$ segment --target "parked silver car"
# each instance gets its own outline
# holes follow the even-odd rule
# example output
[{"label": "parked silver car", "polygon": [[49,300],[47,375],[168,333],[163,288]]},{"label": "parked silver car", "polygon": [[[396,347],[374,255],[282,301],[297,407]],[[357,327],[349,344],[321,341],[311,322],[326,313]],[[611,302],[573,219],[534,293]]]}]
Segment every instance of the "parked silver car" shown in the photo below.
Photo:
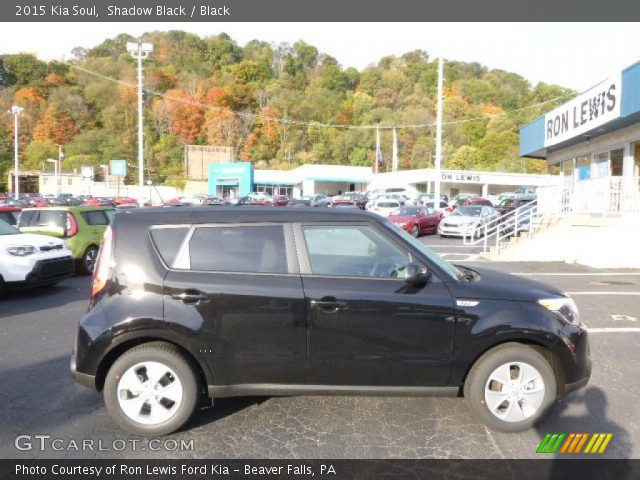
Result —
[{"label": "parked silver car", "polygon": [[[463,237],[467,235],[473,235],[478,239],[484,232],[483,228],[478,228],[494,220],[499,217],[499,213],[493,207],[478,205],[472,205],[470,206],[461,206],[456,209],[448,216],[441,221],[438,228],[438,232],[440,236],[450,236]],[[488,229],[490,233],[495,228],[494,224]]]}]

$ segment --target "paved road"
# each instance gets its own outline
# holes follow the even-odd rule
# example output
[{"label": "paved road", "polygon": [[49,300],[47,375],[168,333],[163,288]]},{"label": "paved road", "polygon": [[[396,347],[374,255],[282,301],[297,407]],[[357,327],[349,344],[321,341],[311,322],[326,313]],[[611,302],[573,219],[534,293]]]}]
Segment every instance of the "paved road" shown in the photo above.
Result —
[{"label": "paved road", "polygon": [[[77,323],[86,308],[90,281],[85,277],[74,277],[51,289],[18,293],[0,301],[0,403],[3,407],[0,417],[0,457],[34,458],[57,457],[134,457],[303,458],[424,458],[510,458],[534,457],[537,444],[545,432],[611,432],[615,435],[605,455],[615,457],[640,457],[640,381],[640,324],[623,315],[640,317],[640,271],[620,271],[610,274],[584,267],[561,264],[505,264],[493,263],[493,267],[543,280],[573,292],[587,325],[594,330],[591,340],[594,367],[592,381],[586,389],[570,394],[557,403],[549,416],[537,429],[518,434],[503,434],[490,431],[477,421],[461,398],[322,397],[258,398],[221,399],[214,408],[200,409],[186,429],[164,439],[193,442],[191,451],[149,451],[144,439],[134,450],[131,441],[137,439],[115,427],[105,410],[101,395],[76,385],[68,375],[68,362]],[[62,439],[58,447],[89,439],[102,442],[100,448],[122,448],[114,439],[127,440],[124,451],[104,450],[79,452],[75,450],[18,451],[14,446],[15,437],[22,434],[45,434]],[[622,333],[621,328],[636,329]]]}]

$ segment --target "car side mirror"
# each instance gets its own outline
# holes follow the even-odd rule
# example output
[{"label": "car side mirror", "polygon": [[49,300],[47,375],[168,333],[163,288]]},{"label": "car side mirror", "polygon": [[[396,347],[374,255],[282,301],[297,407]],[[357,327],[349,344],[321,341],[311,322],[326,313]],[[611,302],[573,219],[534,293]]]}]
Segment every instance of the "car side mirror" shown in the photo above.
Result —
[{"label": "car side mirror", "polygon": [[430,274],[428,268],[424,265],[420,263],[411,261],[406,267],[405,282],[413,286],[424,286],[428,281]]}]

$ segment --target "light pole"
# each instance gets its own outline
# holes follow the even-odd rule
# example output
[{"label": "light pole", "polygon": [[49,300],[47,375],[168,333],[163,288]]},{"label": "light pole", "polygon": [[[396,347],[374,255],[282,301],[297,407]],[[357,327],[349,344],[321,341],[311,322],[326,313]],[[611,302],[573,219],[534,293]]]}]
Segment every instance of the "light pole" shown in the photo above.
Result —
[{"label": "light pole", "polygon": [[437,90],[438,94],[437,109],[436,134],[435,172],[434,199],[434,207],[438,208],[440,204],[441,188],[441,171],[442,149],[442,133],[443,111],[443,58],[440,56],[438,66],[438,77]]},{"label": "light pole", "polygon": [[18,118],[22,113],[24,109],[18,106],[12,106],[8,113],[14,114],[14,183],[14,198],[18,200],[19,194],[19,152],[18,154],[19,147],[18,143],[19,135],[19,125]]},{"label": "light pole", "polygon": [[109,196],[109,177],[108,179],[109,173],[109,169],[108,165],[105,165],[103,164],[99,167],[102,168],[104,173],[104,177],[106,189],[106,196]]},{"label": "light pole", "polygon": [[139,193],[139,201],[142,200],[144,184],[144,163],[143,126],[143,76],[142,61],[147,58],[153,50],[153,45],[150,43],[139,42],[127,42],[127,50],[137,62],[138,97],[138,139]]},{"label": "light pole", "polygon": [[60,181],[59,183],[60,177],[60,171],[59,167],[60,161],[55,159],[47,159],[47,162],[55,164],[54,165],[54,170],[56,189],[56,196],[60,196],[60,188],[59,190]]},{"label": "light pole", "polygon": [[57,145],[59,149],[58,152],[58,164],[57,162],[58,170],[58,179],[56,184],[57,186],[57,192],[58,196],[60,195],[61,191],[61,175],[62,161],[64,157],[64,153],[62,149],[62,145],[58,144],[60,145]]}]

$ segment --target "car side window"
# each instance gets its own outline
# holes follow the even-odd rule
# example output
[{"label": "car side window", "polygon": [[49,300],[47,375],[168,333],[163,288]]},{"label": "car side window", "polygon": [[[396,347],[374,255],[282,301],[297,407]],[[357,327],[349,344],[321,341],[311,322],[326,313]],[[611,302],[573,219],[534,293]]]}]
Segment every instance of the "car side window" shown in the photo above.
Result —
[{"label": "car side window", "polygon": [[85,211],[80,213],[81,214],[86,223],[91,226],[106,225],[109,223],[109,220],[103,211]]},{"label": "car side window", "polygon": [[264,273],[283,274],[288,272],[288,267],[283,226],[278,225],[272,226],[229,226],[197,227],[194,232],[189,243],[190,266],[192,270],[231,272]]},{"label": "car side window", "polygon": [[404,278],[406,267],[409,262],[409,255],[373,228],[365,225],[308,225],[302,227],[312,272],[316,275],[365,277],[376,278]]}]

